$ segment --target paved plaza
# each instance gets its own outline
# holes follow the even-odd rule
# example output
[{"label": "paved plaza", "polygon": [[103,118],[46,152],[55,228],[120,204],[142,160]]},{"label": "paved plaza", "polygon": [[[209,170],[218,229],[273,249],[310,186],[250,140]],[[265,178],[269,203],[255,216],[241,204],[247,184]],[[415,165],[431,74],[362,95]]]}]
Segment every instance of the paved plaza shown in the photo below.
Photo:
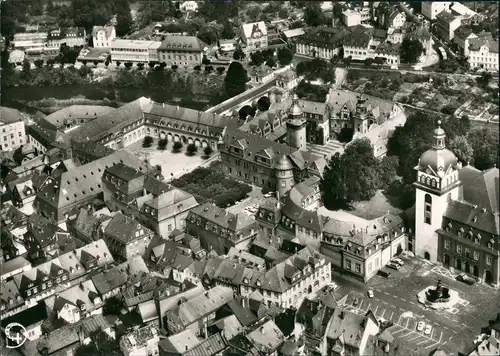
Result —
[{"label": "paved plaza", "polygon": [[[500,292],[486,285],[476,284],[472,286],[456,281],[453,275],[447,271],[421,259],[404,259],[406,265],[397,271],[391,270],[391,277],[387,279],[380,276],[373,277],[366,285],[361,282],[357,283],[337,273],[333,273],[332,280],[342,287],[334,293],[339,303],[355,313],[364,314],[370,309],[380,319],[394,323],[389,329],[394,337],[409,354],[418,355],[427,355],[438,346],[444,350],[453,354],[464,351],[470,347],[470,341],[481,333],[481,329],[488,326],[488,321],[494,319],[500,308]],[[445,287],[455,290],[459,293],[460,300],[451,310],[436,311],[419,304],[416,295],[428,286],[435,286],[439,278]],[[417,325],[419,321],[432,325],[432,332],[427,336],[421,331],[417,331]],[[369,289],[373,290],[375,296],[371,299],[366,295]]]},{"label": "paved plaza", "polygon": [[144,159],[148,159],[151,165],[160,165],[162,168],[162,173],[166,180],[171,180],[191,171],[201,166],[207,166],[214,160],[218,159],[218,155],[214,154],[208,159],[203,158],[203,153],[202,148],[199,148],[197,153],[192,156],[187,156],[185,152],[187,145],[184,145],[180,153],[172,153],[172,143],[170,142],[164,151],[157,149],[157,144],[156,140],[150,148],[142,148],[142,141],[139,141],[125,148],[125,150],[135,155]]}]

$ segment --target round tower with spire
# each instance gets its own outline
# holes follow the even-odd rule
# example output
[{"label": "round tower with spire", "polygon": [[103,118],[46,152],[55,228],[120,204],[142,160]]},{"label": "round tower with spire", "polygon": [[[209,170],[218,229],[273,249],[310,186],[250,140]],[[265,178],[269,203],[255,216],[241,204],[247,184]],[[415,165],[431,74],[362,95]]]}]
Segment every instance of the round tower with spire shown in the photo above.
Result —
[{"label": "round tower with spire", "polygon": [[275,173],[278,197],[282,197],[295,185],[293,171],[293,166],[289,158],[284,154],[283,154],[275,167]]},{"label": "round tower with spire", "polygon": [[287,142],[290,147],[306,151],[306,121],[304,115],[300,106],[299,101],[297,94],[294,94],[291,107],[289,111],[288,118],[286,123],[287,131]]}]

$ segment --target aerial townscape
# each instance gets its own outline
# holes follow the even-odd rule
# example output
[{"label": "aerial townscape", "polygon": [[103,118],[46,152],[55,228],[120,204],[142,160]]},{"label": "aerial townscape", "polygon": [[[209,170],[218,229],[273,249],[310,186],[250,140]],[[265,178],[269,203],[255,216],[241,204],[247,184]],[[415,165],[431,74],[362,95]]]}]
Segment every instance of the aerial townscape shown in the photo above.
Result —
[{"label": "aerial townscape", "polygon": [[499,20],[499,2],[469,2],[166,0],[0,0],[0,67],[0,354],[7,356],[484,356],[500,355]]}]

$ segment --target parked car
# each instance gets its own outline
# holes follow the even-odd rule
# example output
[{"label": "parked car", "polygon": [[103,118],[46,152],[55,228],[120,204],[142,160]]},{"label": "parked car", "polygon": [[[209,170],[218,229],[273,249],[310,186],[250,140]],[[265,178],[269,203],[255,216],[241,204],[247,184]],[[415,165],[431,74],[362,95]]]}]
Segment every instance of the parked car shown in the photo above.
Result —
[{"label": "parked car", "polygon": [[404,261],[399,258],[395,257],[391,259],[390,262],[392,262],[401,265],[399,266],[404,266]]},{"label": "parked car", "polygon": [[369,298],[373,298],[374,296],[373,290],[368,290],[367,294]]},{"label": "parked car", "polygon": [[417,331],[419,331],[419,332],[424,330],[425,326],[425,323],[423,321],[419,321],[417,325]]},{"label": "parked car", "polygon": [[429,325],[426,325],[424,332],[425,335],[430,335],[432,330],[432,325],[428,324]]},{"label": "parked car", "polygon": [[457,280],[467,284],[469,285],[473,285],[476,281],[471,277],[470,277],[465,274],[461,274],[456,277]]},{"label": "parked car", "polygon": [[388,267],[395,270],[399,270],[401,266],[398,264],[393,262],[389,262],[387,265],[387,267]]},{"label": "parked car", "polygon": [[376,273],[379,275],[385,278],[390,278],[391,274],[389,271],[380,270]]}]

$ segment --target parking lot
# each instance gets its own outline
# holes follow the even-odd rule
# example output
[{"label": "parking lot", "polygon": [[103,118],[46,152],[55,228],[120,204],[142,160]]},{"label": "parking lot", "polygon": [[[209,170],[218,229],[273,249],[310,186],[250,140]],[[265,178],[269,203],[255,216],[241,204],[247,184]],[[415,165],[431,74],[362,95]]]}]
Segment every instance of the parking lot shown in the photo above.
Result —
[{"label": "parking lot", "polygon": [[[354,313],[366,314],[370,310],[381,320],[389,321],[394,324],[388,329],[403,349],[414,355],[427,355],[438,346],[447,352],[454,354],[465,351],[469,348],[471,343],[481,331],[500,310],[500,292],[486,285],[475,284],[471,286],[455,280],[455,276],[445,269],[417,258],[404,259],[405,265],[396,271],[391,269],[391,278],[385,278],[376,275],[366,284],[348,279],[335,272],[332,277],[333,281],[342,287],[335,293],[338,302]],[[461,299],[451,310],[443,311],[432,310],[418,303],[416,295],[428,286],[435,286],[439,278],[445,287],[453,289],[458,292]],[[417,331],[417,325],[419,321],[432,326],[431,332],[426,336],[423,331]],[[373,298],[369,298],[367,294],[368,290],[373,290]]]}]

